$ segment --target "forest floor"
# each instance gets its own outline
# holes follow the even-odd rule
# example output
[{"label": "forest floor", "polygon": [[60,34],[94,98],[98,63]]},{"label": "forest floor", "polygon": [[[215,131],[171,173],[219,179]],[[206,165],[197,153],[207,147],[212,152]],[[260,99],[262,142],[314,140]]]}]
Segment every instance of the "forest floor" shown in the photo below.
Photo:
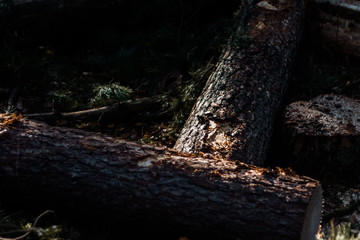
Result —
[{"label": "forest floor", "polygon": [[[30,4],[12,8],[0,3],[0,29],[1,33],[0,66],[0,112],[16,113],[69,112],[103,106],[117,102],[147,97],[163,97],[162,106],[152,119],[145,119],[140,114],[106,122],[95,121],[90,122],[62,120],[53,124],[104,133],[114,137],[167,147],[172,147],[195,101],[211,72],[234,25],[233,14],[238,7],[238,1],[232,0],[225,5],[219,0],[209,2],[204,0],[196,1],[185,0],[173,2],[167,1],[135,1],[103,1],[95,6],[89,1],[79,7],[74,3],[70,6],[64,5],[60,10],[40,3],[35,7]],[[305,26],[304,38],[299,49],[293,76],[289,84],[283,107],[294,101],[309,100],[321,94],[334,93],[360,79],[359,59],[344,55],[323,43],[321,37],[309,21]],[[360,200],[360,181],[347,182],[337,177],[323,182],[324,194],[323,220],[322,227],[325,240],[332,229],[332,223],[336,226],[343,222],[351,223],[351,231],[358,233],[360,229],[360,215],[358,211],[358,204]],[[104,234],[104,228],[93,228],[85,233],[77,228],[65,223],[61,232],[57,227],[43,229],[38,233],[48,236],[60,236],[65,239],[96,239],[110,239],[115,235],[109,227]],[[1,220],[8,216],[9,211],[26,211],[25,205],[15,209],[4,206],[5,212],[0,212],[0,231],[11,225],[12,229],[16,227],[13,223],[5,225]],[[342,94],[360,100],[360,86],[356,85]],[[274,152],[282,149],[275,131],[272,152],[268,158],[278,157]],[[14,222],[30,222],[20,215],[16,216]],[[24,213],[25,217],[34,213]]]}]

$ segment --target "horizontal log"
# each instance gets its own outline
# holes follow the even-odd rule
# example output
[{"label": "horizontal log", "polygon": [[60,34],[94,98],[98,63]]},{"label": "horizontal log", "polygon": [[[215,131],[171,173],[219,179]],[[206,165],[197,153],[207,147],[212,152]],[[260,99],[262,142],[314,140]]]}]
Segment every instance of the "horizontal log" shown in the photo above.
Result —
[{"label": "horizontal log", "polygon": [[312,0],[311,2],[316,4],[316,6],[328,12],[331,12],[336,16],[356,20],[360,20],[359,14],[360,10],[360,5],[359,1],[349,0]]},{"label": "horizontal log", "polygon": [[351,19],[341,18],[337,16],[328,14],[320,11],[318,15],[320,19],[316,24],[320,27],[321,31],[321,35],[324,43],[330,46],[334,49],[347,55],[355,56],[360,58],[360,24]]},{"label": "horizontal log", "polygon": [[0,121],[0,153],[0,192],[7,191],[8,195],[15,192],[24,199],[32,198],[37,201],[73,209],[103,213],[108,217],[114,216],[137,222],[137,230],[141,231],[140,219],[156,224],[160,221],[174,224],[178,227],[183,226],[202,229],[216,239],[301,239],[305,240],[314,239],[320,223],[322,192],[319,182],[309,178],[296,175],[290,171],[265,169],[242,163],[237,164],[224,160],[188,154],[181,154],[169,149],[133,143],[83,131],[66,128],[52,127],[42,123],[12,116],[1,116]]},{"label": "horizontal log", "polygon": [[332,49],[349,56],[360,57],[360,5],[358,1],[338,0],[312,0],[313,22],[313,26],[316,26],[320,31],[323,42]]}]

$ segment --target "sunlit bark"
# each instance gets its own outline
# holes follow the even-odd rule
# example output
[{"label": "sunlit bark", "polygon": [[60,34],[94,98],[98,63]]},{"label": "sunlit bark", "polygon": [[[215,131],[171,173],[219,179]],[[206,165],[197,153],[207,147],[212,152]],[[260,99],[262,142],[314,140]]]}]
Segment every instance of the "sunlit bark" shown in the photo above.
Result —
[{"label": "sunlit bark", "polygon": [[239,12],[237,28],[227,45],[214,72],[210,77],[201,95],[198,99],[174,148],[180,151],[195,153],[201,152],[210,153],[223,158],[240,161],[257,165],[262,165],[266,156],[273,129],[273,123],[290,76],[296,48],[301,32],[301,26],[303,15],[303,2],[299,0],[274,3],[264,1],[247,5]]}]

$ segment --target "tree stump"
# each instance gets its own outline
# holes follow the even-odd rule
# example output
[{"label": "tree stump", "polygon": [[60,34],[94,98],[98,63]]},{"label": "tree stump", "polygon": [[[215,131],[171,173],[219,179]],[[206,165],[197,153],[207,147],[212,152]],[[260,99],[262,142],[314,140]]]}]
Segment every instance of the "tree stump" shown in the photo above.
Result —
[{"label": "tree stump", "polygon": [[291,165],[298,171],[304,174],[308,174],[313,177],[320,178],[324,181],[333,179],[350,179],[357,180],[360,167],[360,101],[342,96],[329,94],[331,95],[322,95],[310,101],[301,101],[290,104],[285,111],[286,144],[286,148],[290,150],[288,153],[291,160]]}]

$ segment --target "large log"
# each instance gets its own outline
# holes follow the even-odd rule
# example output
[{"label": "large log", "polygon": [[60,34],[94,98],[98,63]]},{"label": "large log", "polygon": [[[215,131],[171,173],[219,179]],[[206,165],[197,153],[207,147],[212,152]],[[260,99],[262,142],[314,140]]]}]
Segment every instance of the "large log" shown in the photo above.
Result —
[{"label": "large log", "polygon": [[321,95],[309,101],[301,101],[292,103],[286,107],[284,123],[285,129],[285,145],[283,148],[289,151],[286,159],[291,160],[290,165],[300,172],[322,180],[324,182],[334,182],[345,179],[349,180],[358,181],[358,173],[360,169],[360,136],[360,101],[339,95],[327,94],[329,95]]},{"label": "large log", "polygon": [[174,148],[180,151],[193,153],[208,152],[227,159],[238,160],[257,165],[262,165],[266,156],[273,128],[273,123],[289,78],[297,44],[301,33],[301,26],[303,15],[303,1],[299,0],[292,1],[280,1],[275,4],[266,1],[258,2],[251,2],[244,6],[238,17],[238,25],[234,34],[225,48],[214,72],[209,78],[188,119]]},{"label": "large log", "polygon": [[76,207],[76,211],[89,210],[105,214],[107,218],[114,216],[122,217],[129,221],[137,221],[137,227],[141,232],[141,223],[139,219],[148,220],[153,223],[164,222],[178,226],[189,226],[205,230],[216,239],[301,239],[305,240],[314,239],[319,226],[322,198],[321,187],[317,181],[282,170],[271,170],[241,163],[237,164],[225,160],[180,154],[171,150],[133,143],[83,131],[66,128],[52,127],[42,123],[20,118],[2,116],[0,127],[1,142],[0,147],[0,192],[18,192],[23,197],[29,196],[37,201],[50,203],[65,207]]}]

